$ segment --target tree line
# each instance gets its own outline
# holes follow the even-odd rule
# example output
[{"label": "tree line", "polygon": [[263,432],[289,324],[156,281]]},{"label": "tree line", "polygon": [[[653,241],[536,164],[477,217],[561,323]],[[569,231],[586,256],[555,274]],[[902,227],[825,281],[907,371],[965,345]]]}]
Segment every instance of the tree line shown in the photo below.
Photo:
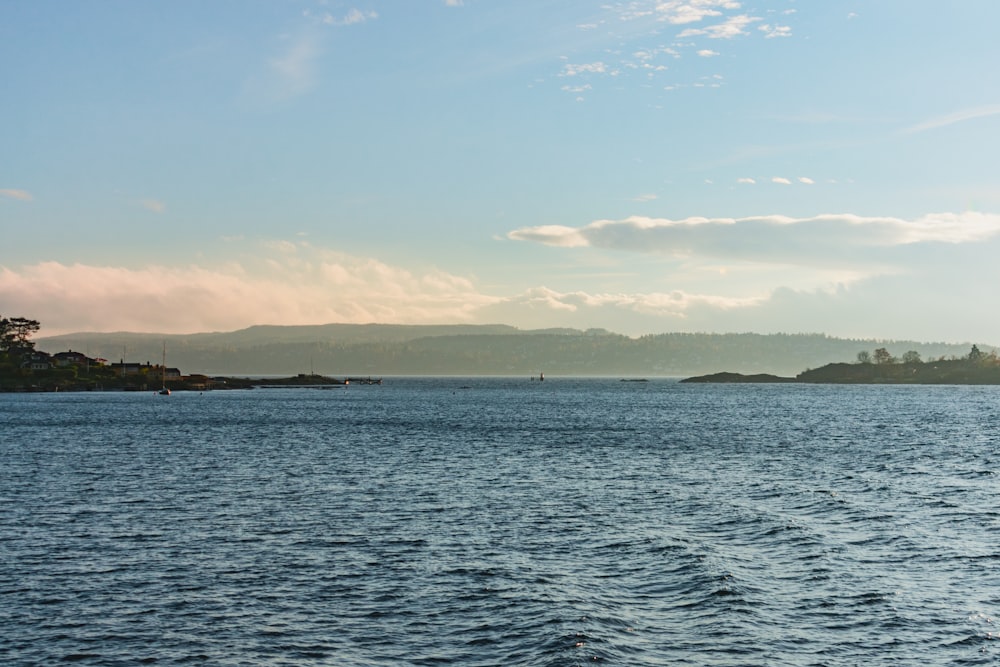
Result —
[{"label": "tree line", "polygon": [[[873,353],[866,350],[859,351],[856,359],[859,364],[867,364],[884,365],[897,364],[912,365],[924,363],[919,352],[912,350],[907,351],[900,357],[893,356],[885,347],[875,349]],[[970,352],[964,357],[953,356],[949,358],[943,356],[938,359],[929,358],[927,363],[932,363],[936,361],[954,361],[963,360],[975,363],[986,363],[995,364],[1000,363],[996,350],[985,353],[981,351],[977,345],[972,345]]]}]

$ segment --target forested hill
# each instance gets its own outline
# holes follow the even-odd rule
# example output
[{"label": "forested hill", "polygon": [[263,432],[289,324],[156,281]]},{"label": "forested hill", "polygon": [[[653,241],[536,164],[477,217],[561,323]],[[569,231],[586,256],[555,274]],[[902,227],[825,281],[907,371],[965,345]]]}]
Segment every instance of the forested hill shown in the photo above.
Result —
[{"label": "forested hill", "polygon": [[[670,333],[631,338],[603,330],[546,329],[526,331],[503,325],[459,325],[425,326],[332,324],[316,326],[260,326],[232,332],[177,335],[119,333],[82,333],[37,339],[37,348],[50,353],[73,350],[112,361],[159,362],[165,341],[168,365],[187,373],[228,374],[288,374],[314,372],[333,375],[480,374],[503,375],[586,375],[681,376],[726,370],[744,373],[794,374],[832,362],[856,360],[858,352],[884,348],[897,357],[913,350],[925,359],[966,355],[971,345],[901,341],[840,339],[818,334],[706,334]],[[992,347],[979,343],[985,351]]]}]

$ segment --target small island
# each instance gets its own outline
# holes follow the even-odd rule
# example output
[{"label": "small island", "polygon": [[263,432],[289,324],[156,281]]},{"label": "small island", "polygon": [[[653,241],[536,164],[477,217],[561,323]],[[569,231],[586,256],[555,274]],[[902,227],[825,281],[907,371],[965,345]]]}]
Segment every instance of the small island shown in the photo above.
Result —
[{"label": "small island", "polygon": [[793,383],[799,381],[795,378],[778,376],[770,374],[753,374],[747,375],[734,372],[720,372],[707,375],[692,377],[681,380],[681,382],[688,383]]},{"label": "small island", "polygon": [[966,357],[923,361],[916,352],[907,352],[900,358],[893,357],[885,348],[879,348],[872,354],[865,351],[860,352],[855,363],[830,363],[816,369],[809,369],[793,377],[783,377],[766,374],[744,375],[739,373],[723,372],[686,378],[682,383],[796,383],[819,384],[933,384],[1000,385],[1000,359],[995,352],[983,353],[974,345]]}]

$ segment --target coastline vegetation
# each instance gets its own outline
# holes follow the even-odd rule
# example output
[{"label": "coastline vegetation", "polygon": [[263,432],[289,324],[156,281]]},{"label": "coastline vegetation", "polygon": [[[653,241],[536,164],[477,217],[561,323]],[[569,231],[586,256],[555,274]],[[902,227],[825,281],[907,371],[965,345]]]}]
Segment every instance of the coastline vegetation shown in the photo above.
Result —
[{"label": "coastline vegetation", "polygon": [[[318,361],[322,366],[339,368],[356,377],[351,383],[378,384],[370,377],[374,372],[393,375],[496,375],[544,372],[561,375],[651,374],[684,377],[713,366],[734,368],[738,371],[688,377],[685,382],[767,383],[772,382],[896,384],[1000,384],[1000,360],[995,352],[955,345],[914,343],[898,358],[887,350],[889,341],[866,341],[880,347],[858,353],[853,362],[835,362],[809,369],[825,359],[851,359],[859,342],[816,334],[658,334],[633,339],[603,330],[558,330],[524,331],[500,325],[471,326],[327,325],[312,327],[257,327],[232,333],[163,337],[141,333],[141,345],[123,338],[124,334],[75,334],[41,340],[50,349],[68,346],[68,351],[51,354],[35,349],[40,322],[22,317],[0,317],[0,391],[155,391],[164,386],[172,390],[243,389],[261,385],[264,375],[268,386],[330,386],[346,382],[315,373],[297,373],[288,369]],[[166,338],[185,365],[205,371],[188,375],[162,364],[125,362],[124,348],[151,357]],[[123,350],[119,364],[71,350],[75,346],[111,356],[113,350]],[[196,346],[202,338],[209,341],[203,349]]]},{"label": "coastline vegetation", "polygon": [[952,384],[991,385],[1000,384],[1000,358],[995,351],[984,353],[974,344],[968,355],[960,358],[941,358],[924,361],[916,351],[909,351],[899,358],[894,357],[884,348],[878,348],[872,353],[865,351],[859,352],[855,363],[830,363],[816,369],[808,369],[793,377],[783,377],[769,374],[747,375],[725,372],[687,378],[681,382],[698,383],[765,383],[790,382],[820,384]]},{"label": "coastline vegetation", "polygon": [[[155,391],[163,387],[173,390],[201,391],[212,389],[250,389],[262,384],[262,380],[245,377],[212,377],[202,374],[181,375],[179,370],[160,364],[126,363],[124,359],[119,363],[110,364],[104,359],[91,357],[71,350],[53,355],[36,350],[32,336],[41,328],[38,321],[20,317],[0,317],[0,392],[117,391]],[[312,373],[283,378],[267,378],[266,385],[272,387],[325,387],[343,385],[347,382],[322,375]],[[368,378],[361,383],[374,383]]]}]

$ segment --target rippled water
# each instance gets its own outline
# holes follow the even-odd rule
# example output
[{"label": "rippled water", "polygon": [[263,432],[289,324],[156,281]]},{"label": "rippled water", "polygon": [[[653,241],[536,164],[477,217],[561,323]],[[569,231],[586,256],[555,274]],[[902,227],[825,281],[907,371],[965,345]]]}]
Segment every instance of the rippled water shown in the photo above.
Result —
[{"label": "rippled water", "polygon": [[746,665],[998,664],[1000,651],[1000,388],[746,385],[688,385],[659,381],[400,378],[380,387],[204,393],[0,395],[0,663],[295,665]]}]

